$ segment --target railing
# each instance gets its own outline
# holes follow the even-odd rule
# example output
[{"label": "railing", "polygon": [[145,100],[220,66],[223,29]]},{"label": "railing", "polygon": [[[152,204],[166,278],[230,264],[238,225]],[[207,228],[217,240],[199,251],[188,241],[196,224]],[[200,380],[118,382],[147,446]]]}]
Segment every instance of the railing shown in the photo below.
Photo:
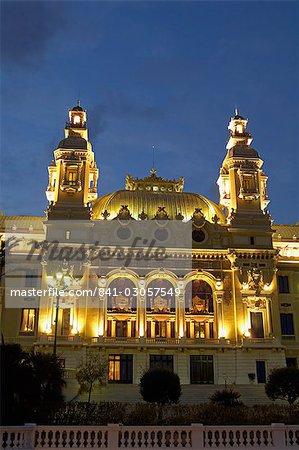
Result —
[{"label": "railing", "polygon": [[200,424],[193,424],[189,426],[126,426],[115,424],[104,426],[38,426],[34,424],[27,424],[23,426],[4,426],[0,428],[1,449],[21,449],[26,450],[58,448],[88,448],[114,450],[125,447],[127,450],[166,447],[182,450],[186,448],[192,448],[197,450],[208,449],[246,448],[253,449],[274,448],[272,449],[299,448],[299,425],[287,426],[283,424],[277,424],[254,426],[204,426]]},{"label": "railing", "polygon": [[176,338],[152,337],[154,338],[144,337],[137,338],[131,337],[94,337],[90,339],[91,343],[95,344],[99,343],[102,344],[119,343],[134,344],[138,344],[147,345],[145,344],[153,345],[157,344],[158,345],[164,344],[171,345],[220,345],[230,345],[235,344],[235,341],[223,338],[218,339],[212,338]]}]

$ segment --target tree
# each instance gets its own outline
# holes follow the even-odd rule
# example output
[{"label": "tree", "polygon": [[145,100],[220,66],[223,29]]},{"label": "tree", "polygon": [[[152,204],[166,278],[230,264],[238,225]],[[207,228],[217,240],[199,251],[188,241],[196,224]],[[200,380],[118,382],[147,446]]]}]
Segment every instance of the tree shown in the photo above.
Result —
[{"label": "tree", "polygon": [[267,395],[270,399],[274,401],[278,399],[284,400],[288,401],[289,405],[293,405],[299,398],[299,369],[292,367],[283,367],[272,370],[268,378],[267,382],[265,386],[265,391]]},{"label": "tree", "polygon": [[143,374],[140,381],[140,392],[143,398],[146,402],[155,403],[157,404],[159,409],[158,420],[162,421],[163,405],[167,404],[178,403],[181,393],[181,386],[179,376],[167,369],[157,367],[150,369]]},{"label": "tree", "polygon": [[243,403],[239,400],[241,396],[242,395],[238,392],[231,389],[226,388],[222,390],[216,390],[212,396],[210,397],[210,401],[215,404],[219,404],[224,406],[226,407],[237,406],[242,404]]},{"label": "tree", "polygon": [[80,386],[80,392],[88,392],[88,403],[90,403],[91,395],[93,387],[96,383],[100,386],[104,385],[106,381],[107,367],[107,362],[100,358],[96,355],[88,355],[85,363],[80,366],[77,370],[76,374],[76,378]]},{"label": "tree", "polygon": [[65,385],[63,369],[60,361],[58,357],[52,353],[32,352],[27,355],[27,364],[31,367],[34,381],[36,388],[35,395],[37,398],[39,403],[54,402],[61,402],[63,399],[62,389]]},{"label": "tree", "polygon": [[52,353],[26,352],[17,344],[5,344],[1,346],[1,421],[6,424],[13,423],[13,424],[26,422],[46,420],[52,407],[54,407],[63,399],[62,394],[62,388],[65,383],[63,379],[63,372],[59,360]]}]

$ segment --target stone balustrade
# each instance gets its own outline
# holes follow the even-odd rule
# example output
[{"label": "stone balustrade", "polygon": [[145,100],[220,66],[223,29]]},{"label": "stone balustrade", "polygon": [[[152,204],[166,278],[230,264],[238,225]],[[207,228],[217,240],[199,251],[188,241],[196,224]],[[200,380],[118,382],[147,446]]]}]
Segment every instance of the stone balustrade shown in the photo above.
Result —
[{"label": "stone balustrade", "polygon": [[286,426],[285,424],[274,424],[269,425],[253,426],[204,426],[200,424],[193,424],[189,426],[125,426],[117,424],[108,424],[108,426],[46,426],[31,424],[25,424],[25,426],[4,426],[0,427],[1,449],[20,449],[27,450],[57,448],[86,448],[116,450],[123,448],[130,450],[138,448],[143,449],[166,447],[182,450],[186,448],[192,448],[198,450],[215,448],[222,450],[229,448],[263,449],[268,448],[276,449],[299,448],[299,425]]}]

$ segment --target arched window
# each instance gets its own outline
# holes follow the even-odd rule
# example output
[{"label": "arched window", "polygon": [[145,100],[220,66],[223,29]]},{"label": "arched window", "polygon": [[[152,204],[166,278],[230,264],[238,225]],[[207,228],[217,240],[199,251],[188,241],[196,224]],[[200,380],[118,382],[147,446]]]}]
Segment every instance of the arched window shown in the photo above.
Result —
[{"label": "arched window", "polygon": [[157,278],[149,283],[146,289],[147,297],[147,301],[146,308],[148,312],[157,313],[175,313],[175,289],[173,285],[169,280],[165,279]]},{"label": "arched window", "polygon": [[109,285],[107,289],[107,311],[114,311],[128,313],[136,311],[137,299],[137,290],[135,284],[128,278],[124,277],[120,277],[113,280]]},{"label": "arched window", "polygon": [[187,285],[185,289],[185,306],[186,312],[193,314],[210,314],[214,313],[212,288],[206,281],[202,280],[191,280]]}]

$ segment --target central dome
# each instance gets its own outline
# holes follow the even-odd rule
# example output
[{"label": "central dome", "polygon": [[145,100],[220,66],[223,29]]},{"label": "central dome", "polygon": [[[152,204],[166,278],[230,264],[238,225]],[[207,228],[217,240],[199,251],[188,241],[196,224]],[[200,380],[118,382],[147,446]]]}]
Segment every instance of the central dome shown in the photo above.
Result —
[{"label": "central dome", "polygon": [[93,220],[100,220],[106,217],[110,220],[116,218],[120,210],[126,205],[132,217],[138,221],[142,217],[150,220],[155,217],[159,209],[163,208],[169,219],[175,220],[178,215],[183,216],[184,220],[190,220],[196,208],[200,208],[207,221],[211,221],[216,214],[219,218],[221,223],[225,223],[225,218],[223,213],[217,205],[203,196],[195,193],[183,192],[183,178],[177,180],[166,180],[157,176],[155,171],[152,171],[150,176],[140,179],[136,178],[135,180],[128,174],[126,181],[126,189],[117,191],[106,195],[93,202]]}]

